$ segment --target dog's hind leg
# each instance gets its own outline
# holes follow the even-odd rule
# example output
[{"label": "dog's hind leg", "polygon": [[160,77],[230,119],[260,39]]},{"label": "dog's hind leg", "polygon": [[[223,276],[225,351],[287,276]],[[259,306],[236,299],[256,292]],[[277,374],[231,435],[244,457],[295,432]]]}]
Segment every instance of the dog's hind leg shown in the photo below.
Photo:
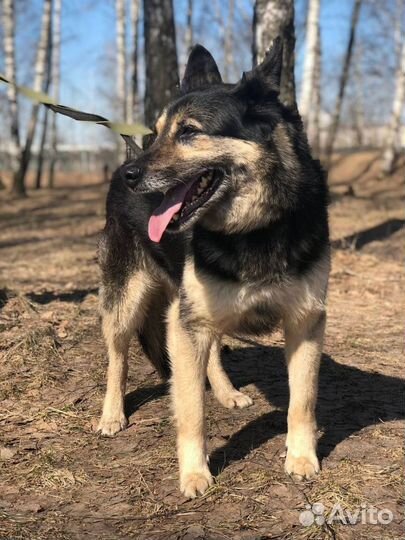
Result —
[{"label": "dog's hind leg", "polygon": [[166,341],[167,337],[166,326],[166,317],[170,294],[163,286],[159,286],[153,292],[148,302],[147,311],[142,326],[138,332],[139,341],[146,356],[151,362],[163,380],[167,380],[170,375],[170,369]]},{"label": "dog's hind leg", "polygon": [[319,464],[316,454],[316,446],[317,442],[316,433],[317,429],[315,413],[318,385],[318,377],[326,317],[324,312],[318,312],[308,315],[305,320],[299,322],[284,320],[285,330],[286,354],[289,378],[290,399],[288,415],[287,455],[285,465],[286,472],[299,478],[310,478],[319,472]]},{"label": "dog's hind leg", "polygon": [[104,285],[100,292],[100,304],[102,320],[102,328],[108,351],[109,363],[107,377],[107,386],[102,415],[97,429],[104,435],[113,435],[127,426],[127,421],[124,410],[124,400],[128,368],[127,359],[130,340],[134,332],[142,326],[144,319],[145,311],[152,284],[148,275],[142,271],[136,271],[124,288],[115,296],[113,302],[109,297],[108,285]]},{"label": "dog's hind leg", "polygon": [[253,400],[247,395],[237,390],[232,384],[221,363],[220,348],[220,344],[219,340],[215,339],[211,347],[207,371],[208,377],[213,393],[220,404],[229,409],[236,408],[244,408],[253,404]]}]

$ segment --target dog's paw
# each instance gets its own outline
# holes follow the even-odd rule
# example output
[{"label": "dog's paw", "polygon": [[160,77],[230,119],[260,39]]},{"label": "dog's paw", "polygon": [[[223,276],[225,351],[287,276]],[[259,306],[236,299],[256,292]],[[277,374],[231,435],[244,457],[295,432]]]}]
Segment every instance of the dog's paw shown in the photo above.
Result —
[{"label": "dog's paw", "polygon": [[307,456],[293,457],[288,451],[285,463],[285,470],[288,475],[293,476],[296,480],[301,480],[313,478],[320,470],[319,461],[315,455],[306,457]]},{"label": "dog's paw", "polygon": [[112,436],[120,431],[125,429],[128,425],[128,421],[124,414],[123,414],[118,417],[106,417],[102,416],[99,423],[97,428],[97,432],[101,432],[102,435],[108,436]]},{"label": "dog's paw", "polygon": [[221,404],[225,407],[229,409],[238,408],[245,408],[250,406],[253,404],[253,400],[247,395],[237,390],[233,390],[233,391],[221,396],[219,400]]},{"label": "dog's paw", "polygon": [[194,498],[198,496],[198,494],[203,494],[214,482],[213,478],[211,474],[208,469],[202,471],[189,473],[184,475],[181,481],[180,489],[183,494],[188,498]]}]

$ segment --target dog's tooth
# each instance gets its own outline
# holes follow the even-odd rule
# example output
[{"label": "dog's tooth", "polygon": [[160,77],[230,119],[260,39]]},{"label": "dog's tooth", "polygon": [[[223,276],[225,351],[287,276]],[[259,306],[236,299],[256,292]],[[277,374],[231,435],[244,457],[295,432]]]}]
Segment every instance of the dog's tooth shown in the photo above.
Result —
[{"label": "dog's tooth", "polygon": [[179,219],[179,215],[177,214],[175,214],[172,219],[173,221],[177,221]]},{"label": "dog's tooth", "polygon": [[206,188],[209,182],[209,179],[207,177],[203,177],[201,181],[200,180],[200,185],[203,189]]},{"label": "dog's tooth", "polygon": [[199,187],[197,190],[197,194],[200,195],[204,190],[204,188],[203,187]]},{"label": "dog's tooth", "polygon": [[195,195],[193,195],[192,200],[193,203],[196,199],[197,201],[197,196]]}]

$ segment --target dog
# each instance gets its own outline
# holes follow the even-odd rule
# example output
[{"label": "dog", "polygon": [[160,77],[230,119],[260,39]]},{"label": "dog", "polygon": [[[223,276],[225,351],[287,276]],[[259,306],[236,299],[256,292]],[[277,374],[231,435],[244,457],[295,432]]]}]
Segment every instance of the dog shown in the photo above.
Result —
[{"label": "dog", "polygon": [[107,199],[107,221],[99,247],[101,273],[100,304],[103,331],[109,354],[107,387],[99,429],[103,435],[112,435],[125,428],[124,398],[127,374],[127,356],[130,338],[137,333],[144,351],[162,377],[171,376],[171,393],[177,432],[177,445],[181,493],[191,498],[205,492],[213,482],[207,460],[204,396],[207,375],[215,397],[227,408],[246,407],[252,404],[251,398],[234,388],[223,368],[220,359],[220,339],[225,334],[256,335],[269,332],[280,323],[284,329],[290,393],[285,471],[299,478],[310,478],[320,471],[316,451],[316,424],[315,411],[319,370],[326,316],[326,299],[330,261],[327,182],[319,162],[312,157],[298,112],[281,104],[278,98],[282,63],[282,43],[277,39],[261,64],[248,72],[235,84],[224,84],[214,59],[206,49],[197,44],[191,51],[177,98],[167,106],[157,121],[152,142],[138,158],[125,163],[114,174]]}]

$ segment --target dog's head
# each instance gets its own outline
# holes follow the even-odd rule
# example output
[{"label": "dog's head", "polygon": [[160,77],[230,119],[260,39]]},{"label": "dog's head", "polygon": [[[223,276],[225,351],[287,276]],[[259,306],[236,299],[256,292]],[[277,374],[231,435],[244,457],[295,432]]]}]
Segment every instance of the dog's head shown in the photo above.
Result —
[{"label": "dog's head", "polygon": [[[199,222],[209,229],[231,233],[246,231],[265,226],[272,220],[277,219],[282,208],[291,201],[291,195],[296,189],[296,178],[299,166],[297,136],[303,138],[298,115],[282,106],[278,99],[282,57],[281,39],[277,39],[261,64],[248,73],[235,85],[224,84],[212,55],[200,45],[195,46],[190,55],[180,89],[182,95],[165,109],[156,122],[154,142],[138,159],[123,166],[122,173],[130,189],[140,193],[161,192],[162,200],[149,219],[149,238],[158,243],[165,232],[181,231]],[[306,147],[305,136],[300,147]]]}]

